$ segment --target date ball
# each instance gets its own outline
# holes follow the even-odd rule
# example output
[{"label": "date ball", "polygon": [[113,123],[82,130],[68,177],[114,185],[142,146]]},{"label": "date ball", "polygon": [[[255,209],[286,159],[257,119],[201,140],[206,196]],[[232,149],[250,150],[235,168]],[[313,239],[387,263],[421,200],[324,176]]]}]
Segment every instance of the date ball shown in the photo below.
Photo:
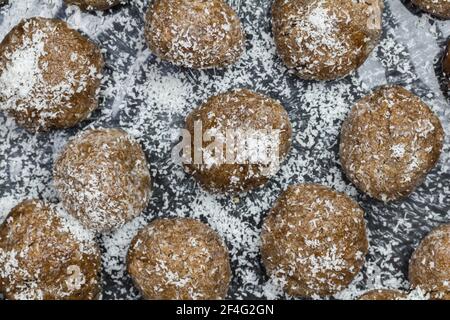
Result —
[{"label": "date ball", "polygon": [[372,197],[385,202],[396,200],[407,196],[414,191],[416,187],[422,183],[428,173],[435,165],[440,157],[444,137],[444,133],[439,119],[421,99],[400,86],[384,86],[356,103],[342,127],[340,149],[340,157],[342,166],[348,178],[362,191]]},{"label": "date ball", "polygon": [[442,19],[450,19],[450,0],[412,0],[410,1],[422,10]]},{"label": "date ball", "polygon": [[227,294],[231,276],[231,272],[227,247],[215,232],[205,224],[192,219],[163,219],[155,220],[139,232],[132,242],[128,254],[127,264],[129,273],[135,284],[142,294],[144,298],[154,300],[199,300],[224,299]]},{"label": "date ball", "polygon": [[31,18],[21,22],[10,31],[0,45],[0,109],[13,118],[21,126],[31,131],[44,131],[72,127],[88,117],[98,104],[97,99],[104,62],[101,52],[95,44],[60,20],[41,18]]},{"label": "date ball", "polygon": [[151,192],[150,184],[151,180],[147,161],[143,151],[138,142],[121,129],[92,129],[80,133],[67,144],[57,159],[54,166],[54,184],[61,200],[67,211],[79,220],[86,227],[94,232],[101,233],[109,232],[122,226],[127,222],[140,215],[147,205]]},{"label": "date ball", "polygon": [[77,300],[96,299],[100,293],[100,272],[101,266],[100,251],[91,234],[83,228],[71,217],[64,213],[61,209],[38,200],[27,200],[14,207],[0,227],[0,291],[6,299],[19,300]]},{"label": "date ball", "polygon": [[359,300],[403,300],[407,299],[407,294],[404,292],[398,290],[380,289],[375,289],[377,290],[372,290],[365,293],[359,297]]},{"label": "date ball", "polygon": [[279,102],[266,96],[244,89],[240,89],[227,92],[210,98],[187,117],[186,128],[190,135],[192,142],[192,152],[190,162],[185,165],[185,170],[194,176],[207,190],[222,192],[242,192],[250,190],[265,184],[271,176],[275,175],[288,152],[291,144],[292,128],[287,112]]},{"label": "date ball", "polygon": [[361,269],[368,249],[368,245],[365,226],[364,213],[358,204],[346,195],[320,185],[305,184],[301,185],[290,186],[280,197],[264,222],[262,230],[262,260],[269,275],[283,283],[285,291],[291,296],[304,297],[330,296],[347,287]]},{"label": "date ball", "polygon": [[145,33],[148,45],[152,52],[160,58],[181,66],[198,69],[217,68],[225,67],[234,63],[238,60],[244,49],[244,35],[240,21],[235,11],[224,0],[154,0],[150,6],[146,15]]},{"label": "date ball", "polygon": [[360,1],[348,0],[276,0],[272,6],[273,30],[276,45],[279,55],[287,67],[293,70],[295,74],[304,79],[321,80],[332,80],[346,76],[362,65],[376,46],[381,35],[383,2],[379,0]]},{"label": "date ball", "polygon": [[123,0],[65,0],[66,3],[70,5],[76,5],[80,7],[81,9],[86,10],[106,10],[111,8],[117,5],[122,2],[126,2]]},{"label": "date ball", "polygon": [[450,224],[446,224],[435,229],[424,238],[411,257],[409,268],[409,279],[413,288],[417,287],[430,294],[431,298],[442,300],[450,300]]}]

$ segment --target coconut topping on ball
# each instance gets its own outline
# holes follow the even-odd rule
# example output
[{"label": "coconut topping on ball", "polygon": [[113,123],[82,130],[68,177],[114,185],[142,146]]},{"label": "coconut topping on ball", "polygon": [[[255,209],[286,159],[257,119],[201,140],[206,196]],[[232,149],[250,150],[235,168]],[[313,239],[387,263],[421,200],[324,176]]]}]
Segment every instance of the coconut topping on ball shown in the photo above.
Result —
[{"label": "coconut topping on ball", "polygon": [[23,21],[11,30],[0,45],[0,109],[10,115],[22,126],[30,130],[45,130],[70,127],[87,118],[97,106],[97,95],[100,83],[101,73],[104,65],[103,58],[98,48],[91,42],[61,20],[41,18],[33,18]]},{"label": "coconut topping on ball", "polygon": [[328,296],[338,292],[347,286],[361,269],[368,249],[368,242],[366,236],[364,213],[360,206],[345,194],[339,193],[325,186],[306,184],[291,186],[281,195],[264,222],[262,233],[262,258],[268,273],[282,283],[287,293],[294,296],[305,297],[313,297]]},{"label": "coconut topping on ball", "polygon": [[224,67],[237,61],[244,49],[244,35],[240,21],[234,10],[224,0],[154,0],[149,8],[146,17],[145,35],[150,49],[158,56],[173,63],[187,67],[201,69],[205,68]]},{"label": "coconut topping on ball", "polygon": [[390,201],[399,199],[407,196],[414,191],[417,186],[421,184],[428,173],[437,163],[443,146],[444,132],[439,119],[427,105],[418,97],[400,86],[384,86],[357,102],[344,123],[342,129],[340,148],[341,163],[348,178],[361,190],[371,196],[382,201]]},{"label": "coconut topping on ball", "polygon": [[381,35],[381,16],[383,8],[382,2],[378,0],[364,1],[342,0],[276,0],[272,7],[274,36],[279,55],[287,66],[292,69],[300,77],[305,79],[328,80],[339,78],[345,76],[362,65],[376,45]]},{"label": "coconut topping on ball", "polygon": [[0,227],[0,291],[8,299],[30,300],[43,299],[95,299],[100,293],[99,275],[101,266],[100,259],[100,252],[92,234],[81,226],[78,222],[59,207],[36,200],[29,200],[21,203],[14,208]]},{"label": "coconut topping on ball", "polygon": [[124,131],[120,129],[91,129],[82,132],[70,140],[56,161],[54,168],[54,183],[63,204],[69,213],[80,220],[83,225],[96,232],[108,232],[122,226],[127,222],[141,214],[148,204],[151,192],[151,178],[147,161],[144,153],[139,143]]}]

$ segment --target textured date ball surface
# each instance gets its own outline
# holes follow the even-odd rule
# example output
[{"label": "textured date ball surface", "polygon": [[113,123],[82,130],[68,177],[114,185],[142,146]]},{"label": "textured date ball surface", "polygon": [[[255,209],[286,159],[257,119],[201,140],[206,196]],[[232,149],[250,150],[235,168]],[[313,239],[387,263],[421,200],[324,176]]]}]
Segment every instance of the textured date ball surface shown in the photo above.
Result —
[{"label": "textured date ball surface", "polygon": [[123,0],[65,0],[66,3],[70,5],[76,5],[80,7],[81,9],[86,10],[106,10],[111,8],[117,5],[122,2],[126,2]]},{"label": "textured date ball surface", "polygon": [[82,224],[92,231],[99,233],[107,232],[121,227],[127,222],[141,214],[146,207],[150,197],[151,191],[150,185],[151,181],[148,165],[144,152],[138,142],[124,131],[119,129],[92,129],[80,133],[67,144],[56,161],[54,168],[54,184],[61,200],[67,211],[75,217],[79,219]]},{"label": "textured date ball surface", "polygon": [[380,289],[376,289],[367,292],[360,296],[359,300],[403,300],[407,298],[407,294],[404,292],[398,290]]},{"label": "textured date ball surface", "polygon": [[411,0],[411,2],[417,6],[422,10],[438,17],[445,19],[450,19],[450,0]]},{"label": "textured date ball surface", "polygon": [[292,296],[305,297],[327,296],[332,295],[347,287],[362,267],[368,248],[368,242],[366,236],[364,213],[357,203],[346,195],[335,191],[327,187],[307,184],[303,185],[290,186],[280,197],[264,222],[262,232],[262,258],[267,271],[273,278],[281,280],[287,293]]},{"label": "textured date ball surface", "polygon": [[78,32],[70,28],[65,22],[56,19],[36,18],[30,18],[21,22],[10,31],[0,45],[0,108],[15,119],[17,123],[31,131],[44,131],[52,129],[72,127],[89,116],[98,104],[97,98],[104,62],[101,52],[97,46]]},{"label": "textured date ball surface", "polygon": [[409,270],[409,279],[413,287],[418,287],[431,295],[432,299],[450,300],[450,223],[439,227],[430,232],[422,241],[419,246],[414,252],[410,261]]},{"label": "textured date ball surface", "polygon": [[[223,152],[224,158],[227,152],[232,152],[236,157],[236,161],[227,161],[217,162],[216,158],[208,156],[215,154],[207,149],[212,141],[203,141],[203,147],[198,148],[193,145],[192,151],[201,149],[203,155],[202,164],[185,164],[185,170],[200,182],[202,186],[211,191],[228,192],[239,192],[251,190],[266,183],[279,169],[279,165],[288,153],[291,144],[292,128],[287,112],[279,102],[266,96],[244,89],[240,89],[227,92],[210,98],[187,117],[186,128],[189,132],[193,142],[196,136],[195,123],[201,122],[203,133],[214,132],[220,141],[224,142]],[[237,141],[247,140],[248,144],[246,149],[248,153],[257,155],[262,145],[269,146],[273,143],[277,145],[278,152],[268,152],[268,159],[261,158],[244,160],[238,144],[234,145],[227,144],[226,135],[228,130],[236,130]],[[253,130],[263,133],[258,138],[258,143],[252,144],[252,134],[239,133],[239,130]],[[278,139],[272,140],[275,136],[271,132],[278,132]],[[191,159],[194,163],[194,154]]]},{"label": "textured date ball surface", "polygon": [[60,209],[38,200],[29,200],[21,203],[12,210],[0,227],[0,292],[8,299],[24,300],[93,299],[97,298],[100,292],[100,279],[101,262],[99,248],[93,239],[93,235],[87,231],[76,221]]},{"label": "textured date ball surface", "polygon": [[436,164],[440,156],[444,137],[444,133],[439,119],[421,99],[400,86],[386,86],[375,91],[356,103],[342,127],[340,149],[340,157],[342,166],[348,178],[362,191],[372,197],[385,202],[399,199],[407,196],[414,191],[416,187],[422,183],[428,173]]},{"label": "textured date ball surface", "polygon": [[236,62],[244,51],[244,36],[240,20],[234,10],[223,0],[154,0],[147,11],[145,33],[148,44],[152,52],[162,59],[185,67],[202,69],[227,66]]},{"label": "textured date ball surface", "polygon": [[330,80],[344,77],[362,65],[376,46],[381,35],[381,19],[383,8],[383,2],[379,0],[360,1],[346,0],[276,0],[272,6],[273,26],[273,31],[278,52],[287,67],[293,70],[300,78],[318,80]]},{"label": "textured date ball surface", "polygon": [[145,299],[190,300],[224,299],[227,294],[231,276],[231,272],[227,247],[215,232],[205,224],[192,219],[160,219],[154,221],[139,232],[132,242],[128,254],[128,270],[135,284]]}]

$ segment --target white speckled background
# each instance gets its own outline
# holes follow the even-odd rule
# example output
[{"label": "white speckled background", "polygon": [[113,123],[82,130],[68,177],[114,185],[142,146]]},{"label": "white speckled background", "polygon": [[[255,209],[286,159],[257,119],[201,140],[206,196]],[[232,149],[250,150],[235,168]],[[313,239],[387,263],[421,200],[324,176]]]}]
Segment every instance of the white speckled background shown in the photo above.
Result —
[{"label": "white speckled background", "polygon": [[[0,7],[0,40],[23,18],[35,16],[59,17],[86,34],[104,49],[107,64],[99,108],[89,120],[72,129],[33,135],[17,127],[11,120],[0,114],[0,220],[22,199],[37,197],[56,202],[51,173],[53,160],[68,138],[88,126],[122,127],[137,137],[143,145],[151,163],[154,193],[146,213],[114,234],[98,237],[104,252],[104,299],[140,298],[125,272],[124,260],[128,244],[139,228],[158,216],[190,216],[208,223],[228,242],[234,274],[228,298],[288,298],[265,275],[259,259],[259,235],[262,220],[279,194],[289,184],[304,182],[322,183],[348,193],[365,208],[370,240],[370,248],[365,267],[349,288],[335,298],[354,298],[364,290],[383,287],[408,289],[407,268],[410,255],[423,236],[434,227],[450,220],[450,106],[442,91],[445,87],[439,65],[446,41],[450,34],[450,22],[431,18],[399,0],[387,0],[384,16],[384,33],[380,44],[365,64],[354,74],[342,80],[324,83],[302,81],[290,74],[276,55],[271,33],[270,0],[228,0],[242,19],[247,36],[247,51],[237,65],[225,70],[196,71],[175,67],[156,58],[147,50],[143,37],[143,16],[148,0],[135,0],[104,13],[84,13],[74,7],[68,8],[59,0],[10,0],[9,4]],[[208,194],[170,160],[171,147],[177,142],[177,133],[187,113],[211,95],[235,87],[246,87],[279,99],[287,109],[294,126],[294,146],[278,174],[263,188],[233,198]],[[422,97],[440,117],[448,134],[440,162],[424,183],[409,199],[387,205],[374,201],[359,193],[343,176],[339,163],[337,148],[341,124],[354,102],[375,87],[387,83],[400,84]]]}]

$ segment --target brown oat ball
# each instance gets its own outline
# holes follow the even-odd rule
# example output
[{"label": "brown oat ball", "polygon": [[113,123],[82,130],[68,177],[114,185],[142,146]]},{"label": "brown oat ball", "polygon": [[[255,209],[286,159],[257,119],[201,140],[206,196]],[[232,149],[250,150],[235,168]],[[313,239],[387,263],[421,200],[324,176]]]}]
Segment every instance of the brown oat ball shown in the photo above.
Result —
[{"label": "brown oat ball", "polygon": [[234,10],[223,0],[154,0],[150,6],[146,15],[145,35],[151,51],[160,58],[185,67],[200,69],[225,67],[234,63],[239,59],[244,49],[244,35],[240,21]]},{"label": "brown oat ball", "polygon": [[362,191],[372,197],[385,202],[399,199],[408,196],[416,187],[422,183],[428,173],[435,165],[439,158],[443,144],[444,133],[439,119],[421,99],[400,86],[384,86],[357,102],[342,127],[340,149],[340,157],[342,166],[348,178]]},{"label": "brown oat ball", "polygon": [[450,0],[411,0],[411,2],[420,8],[420,9],[440,18],[446,19],[450,19]]},{"label": "brown oat ball", "polygon": [[86,10],[106,10],[111,8],[117,5],[122,2],[124,2],[124,0],[64,0],[67,4],[72,5],[76,5],[80,7],[81,9]]},{"label": "brown oat ball", "polygon": [[[195,155],[192,154],[192,164],[185,164],[185,170],[200,182],[202,186],[211,191],[228,192],[241,192],[253,189],[266,183],[279,169],[279,165],[287,155],[291,143],[292,129],[288,114],[282,105],[277,101],[266,96],[244,89],[230,91],[210,98],[204,104],[197,108],[187,117],[186,128],[189,132],[193,142],[191,151],[200,151],[202,156],[200,163],[195,161]],[[195,145],[195,140],[198,135],[195,130],[195,123],[201,123],[202,134],[213,132],[216,141],[223,142],[222,159],[218,158],[216,153],[210,149],[211,141],[204,139],[203,144]],[[235,145],[227,143],[227,131],[231,133],[232,129],[235,134]],[[269,148],[272,152],[262,153],[265,147]],[[227,153],[232,153],[235,157],[230,158],[226,158]],[[246,143],[245,148],[239,147]],[[275,146],[273,150],[269,146]],[[264,158],[265,153],[268,157]]]},{"label": "brown oat ball", "polygon": [[359,297],[359,300],[403,300],[407,298],[407,294],[404,292],[398,290],[380,289],[375,289],[377,290],[372,290],[365,293]]},{"label": "brown oat ball", "polygon": [[129,272],[139,290],[146,299],[157,300],[195,300],[224,299],[227,294],[231,276],[231,272],[227,247],[215,232],[205,224],[192,219],[159,219],[154,221],[142,230],[138,234],[133,240],[129,249],[127,263]]},{"label": "brown oat ball", "polygon": [[410,261],[409,270],[409,279],[413,287],[418,287],[430,294],[433,299],[446,300],[450,300],[450,224],[446,224],[438,227],[432,231],[423,239],[418,248],[414,252]]},{"label": "brown oat ball", "polygon": [[85,230],[72,218],[63,212],[60,208],[50,205],[38,200],[29,200],[21,203],[12,210],[0,227],[0,292],[8,299],[20,300],[91,299],[96,299],[100,293],[100,278],[101,262],[99,248],[93,239],[92,234]]},{"label": "brown oat ball", "polygon": [[363,211],[358,204],[345,194],[337,192],[325,186],[306,184],[302,185],[290,186],[280,197],[264,222],[262,230],[262,259],[267,271],[271,276],[281,280],[284,284],[284,288],[289,295],[303,297],[326,296],[333,295],[348,286],[362,267],[368,248]]},{"label": "brown oat ball", "polygon": [[80,220],[83,225],[95,232],[107,232],[119,228],[127,222],[141,214],[146,207],[150,197],[151,191],[150,183],[151,179],[148,166],[144,152],[138,142],[121,129],[92,129],[80,133],[67,144],[54,165],[54,183],[62,203],[68,212]]},{"label": "brown oat ball", "polygon": [[44,131],[57,128],[65,128],[73,126],[87,118],[98,105],[97,96],[100,84],[100,79],[104,64],[102,54],[96,45],[60,20],[35,17],[30,19],[24,20],[11,30],[0,45],[0,108],[15,119],[18,124],[32,131]]},{"label": "brown oat ball", "polygon": [[376,46],[381,35],[381,19],[383,8],[383,2],[379,0],[358,1],[348,0],[276,0],[272,6],[273,26],[273,31],[278,52],[281,58],[288,68],[292,69],[300,78],[318,80],[330,80],[344,77],[361,66]]}]

